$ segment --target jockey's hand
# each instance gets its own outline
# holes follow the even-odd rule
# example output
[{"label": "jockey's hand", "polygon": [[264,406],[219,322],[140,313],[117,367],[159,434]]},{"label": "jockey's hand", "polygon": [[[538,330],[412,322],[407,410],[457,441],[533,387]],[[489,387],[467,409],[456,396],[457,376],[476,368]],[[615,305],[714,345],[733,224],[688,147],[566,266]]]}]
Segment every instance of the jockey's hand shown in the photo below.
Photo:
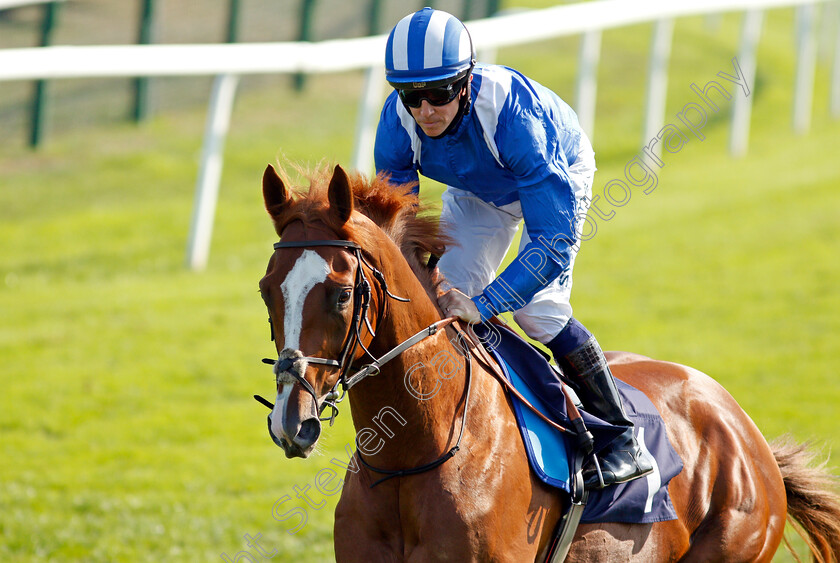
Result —
[{"label": "jockey's hand", "polygon": [[469,297],[457,289],[452,288],[443,294],[438,298],[438,304],[447,317],[456,316],[469,323],[477,323],[481,321],[481,317],[477,307]]}]

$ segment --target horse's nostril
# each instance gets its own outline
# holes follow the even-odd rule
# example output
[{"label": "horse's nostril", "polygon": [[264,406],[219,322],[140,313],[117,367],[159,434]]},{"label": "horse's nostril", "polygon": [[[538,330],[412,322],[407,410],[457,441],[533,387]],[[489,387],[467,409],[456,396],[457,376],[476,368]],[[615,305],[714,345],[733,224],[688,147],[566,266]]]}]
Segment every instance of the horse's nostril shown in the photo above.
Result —
[{"label": "horse's nostril", "polygon": [[319,437],[321,428],[320,421],[316,418],[311,418],[302,422],[295,441],[300,443],[313,444]]}]

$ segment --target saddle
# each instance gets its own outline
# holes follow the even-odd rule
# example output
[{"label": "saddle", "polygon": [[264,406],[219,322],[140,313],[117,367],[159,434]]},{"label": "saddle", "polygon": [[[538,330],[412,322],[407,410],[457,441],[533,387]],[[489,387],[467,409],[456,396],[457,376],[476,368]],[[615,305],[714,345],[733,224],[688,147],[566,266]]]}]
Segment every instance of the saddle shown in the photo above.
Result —
[{"label": "saddle", "polygon": [[[585,412],[571,387],[564,383],[561,370],[549,362],[549,357],[504,325],[496,322],[470,326],[464,331],[474,337],[470,351],[494,376],[508,392],[531,468],[540,480],[560,491],[567,508],[560,520],[546,562],[564,561],[579,523],[616,522],[647,523],[677,519],[667,488],[671,479],[681,471],[683,464],[668,439],[664,423],[655,407],[641,391],[617,379],[616,383],[628,415],[635,424],[638,440],[654,462],[654,472],[640,479],[598,490],[584,489],[581,467],[623,431]],[[557,397],[561,388],[563,397]]]}]

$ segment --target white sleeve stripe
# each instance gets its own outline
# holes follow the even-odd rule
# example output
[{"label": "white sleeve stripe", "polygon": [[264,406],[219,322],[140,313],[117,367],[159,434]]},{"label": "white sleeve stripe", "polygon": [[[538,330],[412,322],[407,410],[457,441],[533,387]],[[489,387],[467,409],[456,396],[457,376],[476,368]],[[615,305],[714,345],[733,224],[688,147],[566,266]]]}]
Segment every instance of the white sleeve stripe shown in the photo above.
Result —
[{"label": "white sleeve stripe", "polygon": [[481,85],[474,104],[476,115],[482,127],[485,141],[490,151],[500,166],[504,167],[500,157],[498,148],[495,141],[495,135],[498,124],[499,117],[511,88],[512,78],[508,73],[499,68],[489,67],[483,69]]},{"label": "white sleeve stripe", "polygon": [[408,135],[411,143],[411,147],[413,154],[413,163],[415,164],[419,163],[421,142],[415,127],[416,123],[414,119],[401,102],[397,99],[395,106],[402,126]]}]

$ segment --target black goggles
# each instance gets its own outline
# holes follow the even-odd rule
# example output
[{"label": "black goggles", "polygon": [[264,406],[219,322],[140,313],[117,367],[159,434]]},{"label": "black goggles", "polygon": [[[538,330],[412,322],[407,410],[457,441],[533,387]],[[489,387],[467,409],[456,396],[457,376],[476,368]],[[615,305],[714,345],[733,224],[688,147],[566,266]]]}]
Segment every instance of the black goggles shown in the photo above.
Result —
[{"label": "black goggles", "polygon": [[466,80],[462,79],[446,85],[433,88],[421,89],[397,89],[399,97],[404,104],[411,108],[419,108],[424,99],[432,106],[440,106],[445,105],[453,101],[459,94],[463,88]]}]

